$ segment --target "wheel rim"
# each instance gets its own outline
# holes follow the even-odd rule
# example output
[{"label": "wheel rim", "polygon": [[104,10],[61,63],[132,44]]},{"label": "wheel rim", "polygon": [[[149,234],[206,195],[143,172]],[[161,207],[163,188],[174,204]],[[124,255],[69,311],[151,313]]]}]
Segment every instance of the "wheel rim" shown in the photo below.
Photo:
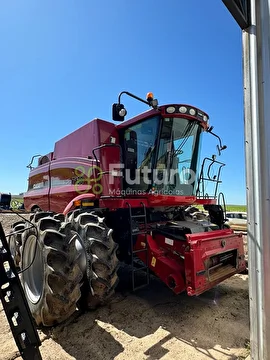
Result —
[{"label": "wheel rim", "polygon": [[25,289],[27,295],[29,299],[33,304],[37,303],[40,299],[42,295],[44,283],[44,278],[43,274],[44,264],[42,253],[39,242],[38,243],[35,235],[30,235],[26,240],[22,256],[23,269],[25,269],[32,263],[28,270],[23,271],[23,277]]}]

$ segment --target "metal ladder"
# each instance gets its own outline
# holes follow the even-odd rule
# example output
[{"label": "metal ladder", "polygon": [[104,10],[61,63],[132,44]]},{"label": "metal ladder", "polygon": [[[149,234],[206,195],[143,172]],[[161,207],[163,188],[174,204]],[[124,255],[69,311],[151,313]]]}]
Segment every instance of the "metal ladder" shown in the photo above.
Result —
[{"label": "metal ladder", "polygon": [[[129,208],[130,224],[130,235],[131,257],[131,264],[132,292],[145,287],[149,284],[150,279],[148,259],[148,252],[147,231],[147,221],[146,206],[142,201],[141,203],[143,214],[138,215],[134,215],[132,211],[133,209],[127,201],[127,204]],[[133,242],[134,237],[141,234],[145,236],[145,244],[146,244],[144,249],[134,250]],[[145,270],[145,283],[135,287],[135,273],[142,270]],[[143,253],[141,252],[145,252],[146,260],[146,264],[142,266],[137,267],[135,261],[138,253]],[[133,220],[143,219],[144,224],[142,231],[138,226],[138,229],[133,227]]]},{"label": "metal ladder", "polygon": [[20,352],[22,358],[26,360],[38,360],[42,359],[39,349],[41,342],[38,335],[22,286],[6,239],[2,225],[0,224],[0,298],[16,344]]}]

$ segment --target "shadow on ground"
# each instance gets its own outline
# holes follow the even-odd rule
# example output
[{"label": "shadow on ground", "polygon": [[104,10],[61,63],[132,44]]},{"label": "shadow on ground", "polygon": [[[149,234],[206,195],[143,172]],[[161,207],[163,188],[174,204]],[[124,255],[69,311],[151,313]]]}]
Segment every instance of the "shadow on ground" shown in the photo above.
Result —
[{"label": "shadow on ground", "polygon": [[[248,290],[247,277],[241,276],[233,277],[211,290],[198,297],[189,297],[185,294],[175,295],[156,278],[152,278],[149,287],[134,294],[129,292],[130,284],[125,273],[120,274],[122,284],[117,288],[117,293],[111,304],[92,312],[88,312],[79,316],[68,325],[63,324],[49,331],[52,338],[69,354],[76,359],[88,359],[101,360],[118,359],[118,355],[125,353],[121,359],[160,359],[167,354],[173,354],[169,359],[174,359],[178,350],[182,352],[181,359],[190,359],[189,352],[191,348],[197,352],[193,359],[239,359],[232,349],[244,350],[246,341],[249,337]],[[187,357],[182,353],[183,349],[187,349]]]}]

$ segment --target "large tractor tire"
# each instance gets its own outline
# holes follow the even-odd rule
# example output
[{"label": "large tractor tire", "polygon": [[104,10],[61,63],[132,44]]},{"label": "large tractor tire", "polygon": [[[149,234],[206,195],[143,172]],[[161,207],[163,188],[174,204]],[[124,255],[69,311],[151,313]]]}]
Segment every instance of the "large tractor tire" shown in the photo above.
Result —
[{"label": "large tractor tire", "polygon": [[77,303],[81,296],[80,287],[81,289],[83,275],[78,263],[79,254],[75,244],[78,242],[78,234],[71,230],[71,224],[64,221],[64,216],[41,212],[34,215],[31,220],[33,225],[26,223],[24,232],[21,237],[21,246],[20,250],[21,258],[20,264],[21,272],[21,280],[32,315],[35,321],[38,326],[51,326],[59,324],[68,318],[76,311]]},{"label": "large tractor tire", "polygon": [[10,250],[12,256],[16,267],[19,268],[21,259],[20,249],[22,244],[22,235],[24,228],[25,230],[26,222],[22,221],[20,221],[13,224],[11,234],[8,238],[8,243]]},{"label": "large tractor tire", "polygon": [[72,227],[79,235],[83,244],[86,256],[84,263],[84,286],[82,292],[82,297],[80,304],[83,309],[92,310],[100,306],[107,304],[112,298],[119,280],[117,272],[119,267],[119,261],[116,254],[118,246],[114,241],[112,236],[113,230],[107,227],[103,217],[94,211],[88,212],[75,211],[67,218],[72,222]]}]

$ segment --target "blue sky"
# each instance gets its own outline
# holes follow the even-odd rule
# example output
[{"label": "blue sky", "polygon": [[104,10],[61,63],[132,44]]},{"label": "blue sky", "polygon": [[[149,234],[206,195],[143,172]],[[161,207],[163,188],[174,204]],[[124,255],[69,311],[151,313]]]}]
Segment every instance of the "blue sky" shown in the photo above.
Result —
[{"label": "blue sky", "polygon": [[[220,159],[227,164],[223,172],[223,183],[221,188],[226,197],[227,203],[245,204],[245,183],[242,60],[242,35],[240,29],[221,1],[211,0],[204,2],[196,0],[183,1],[169,0],[165,3],[159,0],[137,1],[58,0],[54,1],[17,0],[1,2],[0,24],[0,105],[1,143],[0,162],[1,166],[0,191],[18,193],[26,190],[28,173],[26,166],[34,154],[46,154],[54,148],[54,142],[96,117],[111,121],[111,104],[117,100],[118,93],[125,90],[144,98],[147,92],[152,91],[160,104],[171,103],[189,103],[209,113],[211,124],[227,146]],[[146,105],[125,97],[129,117],[146,110]],[[209,134],[205,134],[202,155],[210,155],[215,152],[216,143]]]}]

